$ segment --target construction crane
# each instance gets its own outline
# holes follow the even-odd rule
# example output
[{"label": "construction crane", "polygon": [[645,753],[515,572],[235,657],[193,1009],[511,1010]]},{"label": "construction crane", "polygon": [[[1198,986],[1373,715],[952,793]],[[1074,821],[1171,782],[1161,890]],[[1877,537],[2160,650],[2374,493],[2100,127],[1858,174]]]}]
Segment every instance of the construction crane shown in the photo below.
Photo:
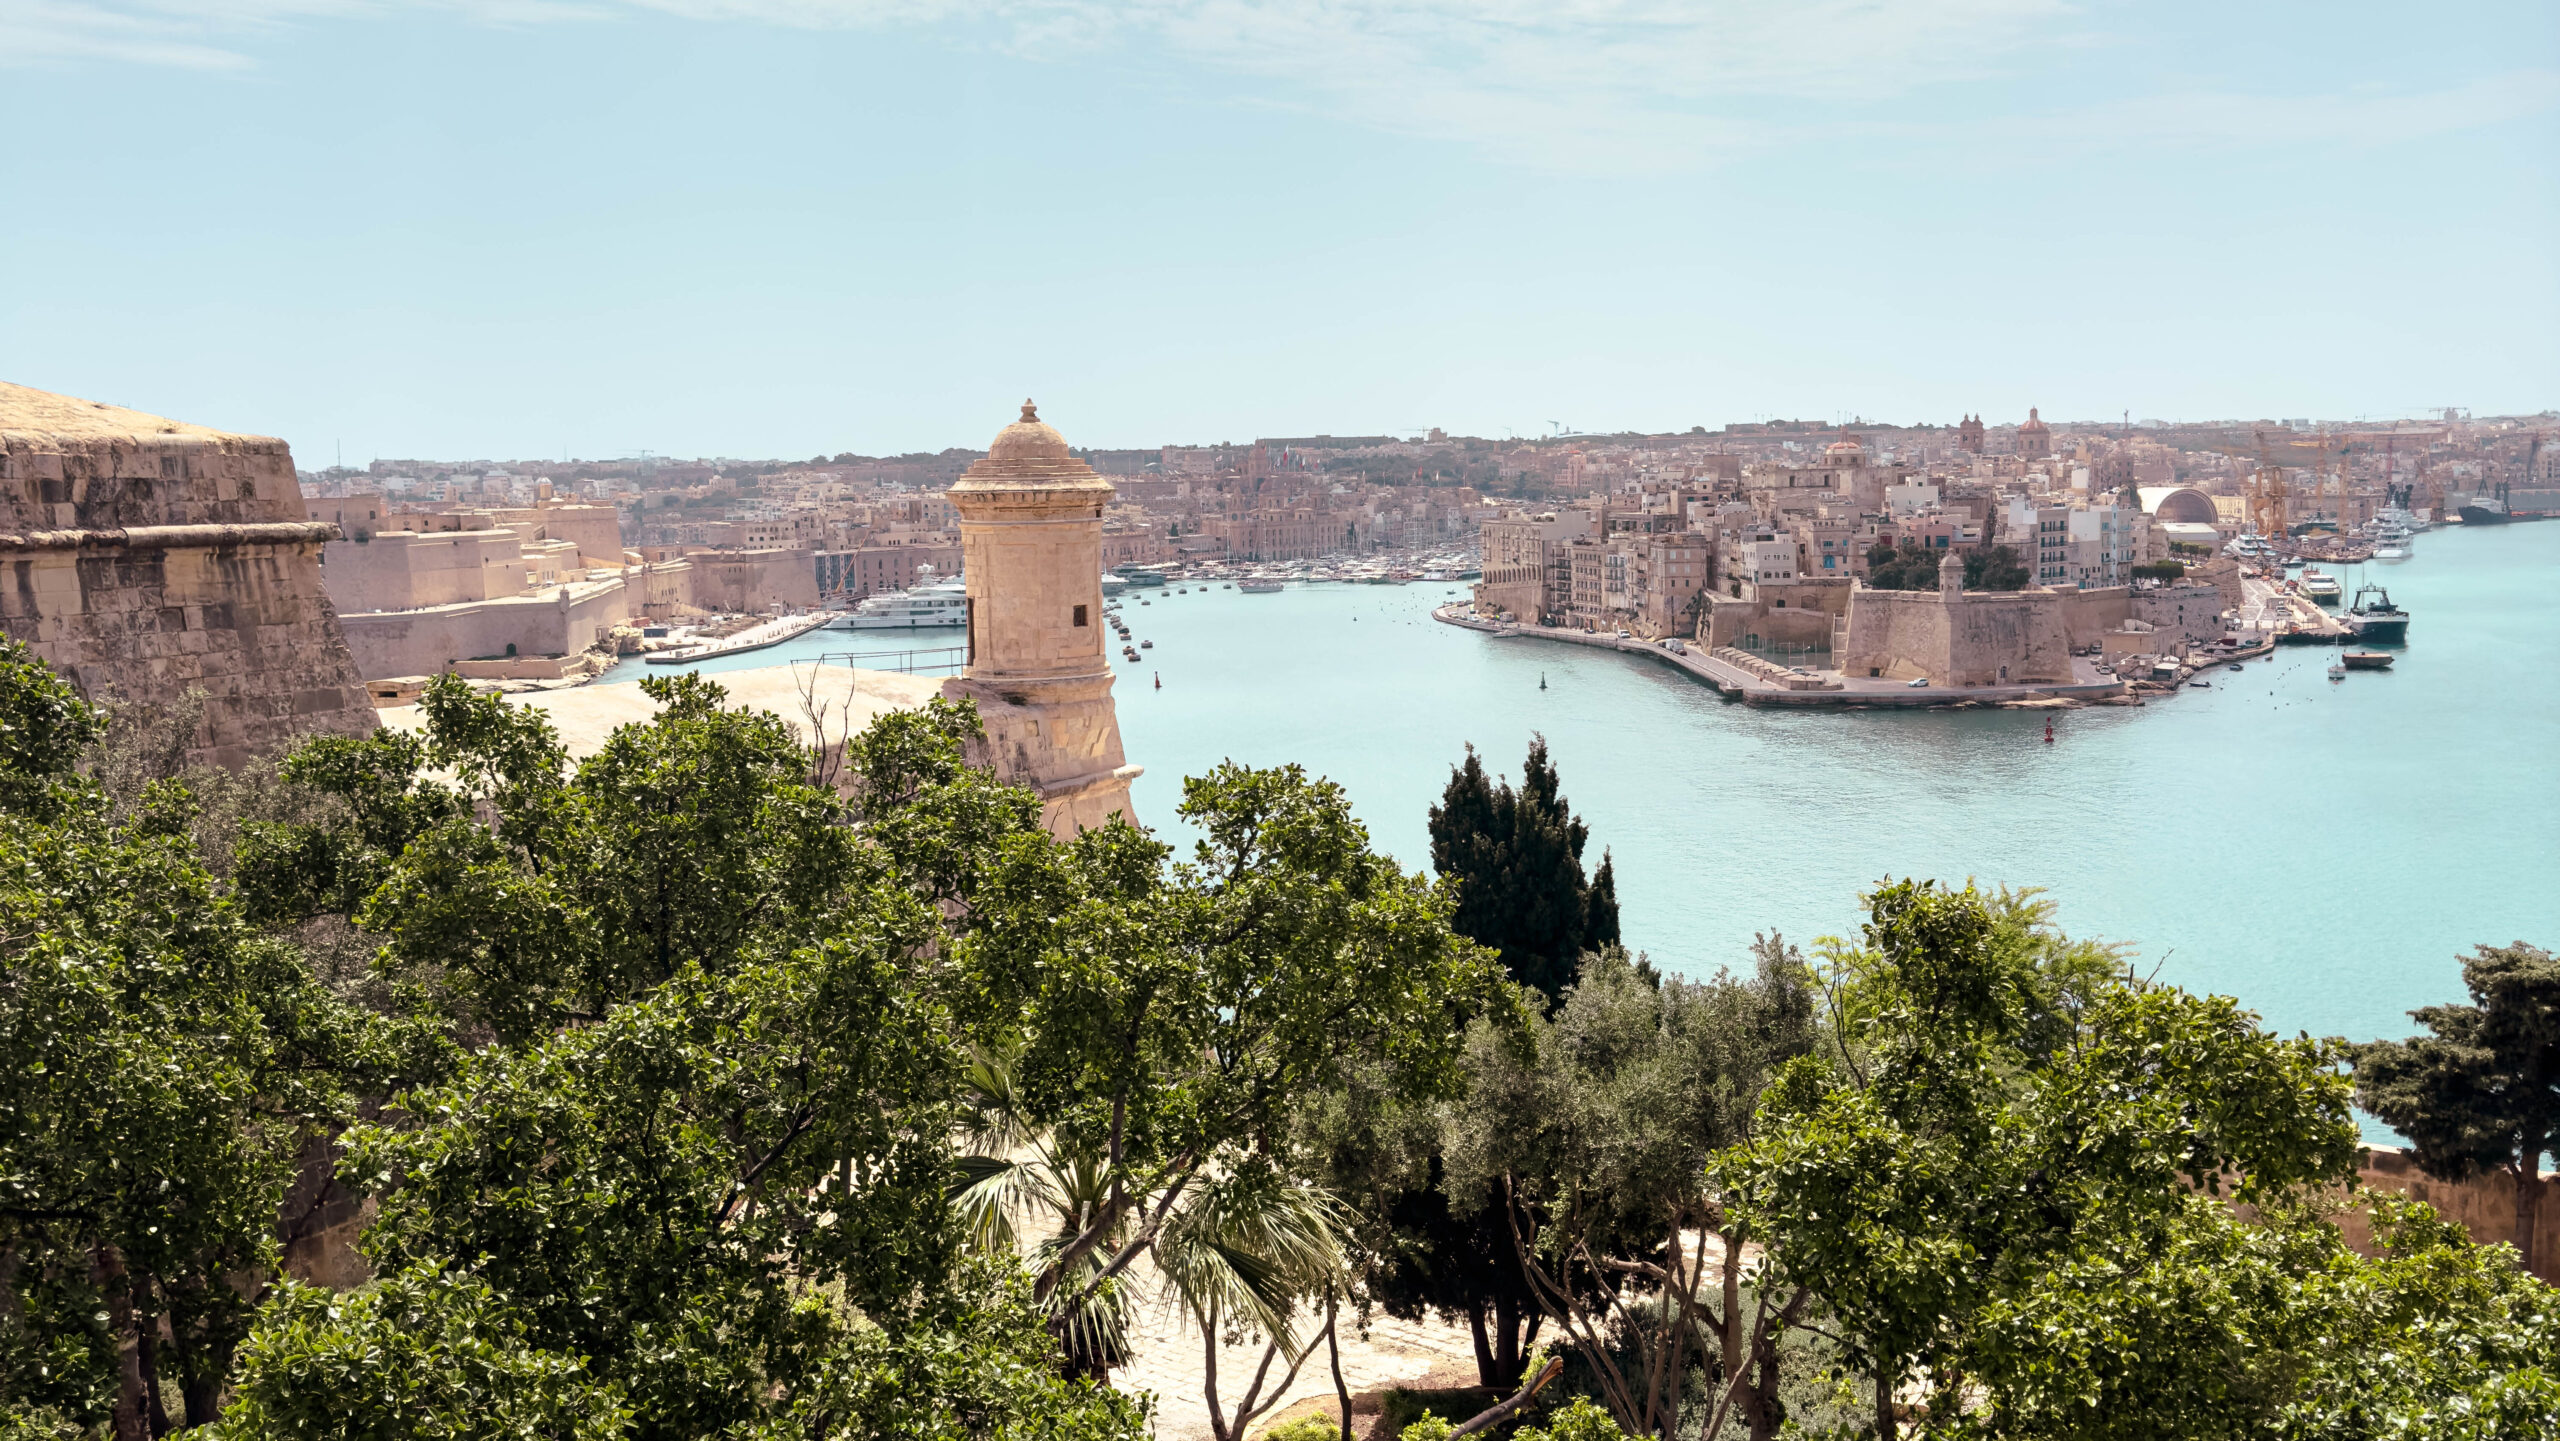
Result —
[{"label": "construction crane", "polygon": [[2247,494],[2248,513],[2253,530],[2262,538],[2270,541],[2288,532],[2290,523],[2290,492],[2283,467],[2273,461],[2266,432],[2255,431],[2257,465],[2250,478]]}]

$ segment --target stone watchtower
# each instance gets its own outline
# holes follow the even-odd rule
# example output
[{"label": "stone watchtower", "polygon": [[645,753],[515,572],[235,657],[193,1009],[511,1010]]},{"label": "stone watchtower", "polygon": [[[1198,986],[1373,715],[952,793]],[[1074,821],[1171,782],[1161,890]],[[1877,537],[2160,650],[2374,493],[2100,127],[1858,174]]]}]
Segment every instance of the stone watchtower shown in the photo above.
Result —
[{"label": "stone watchtower", "polygon": [[1939,566],[1939,593],[1944,600],[1953,601],[1960,599],[1963,591],[1965,564],[1960,553],[1952,548],[1943,556]]},{"label": "stone watchtower", "polygon": [[948,493],[959,516],[968,618],[968,661],[962,677],[946,683],[945,695],[975,700],[986,727],[986,760],[1006,779],[1030,786],[1042,796],[1048,829],[1061,838],[1131,812],[1130,784],[1142,768],[1126,763],[1112,695],[1114,676],[1107,659],[1101,585],[1101,513],[1116,492],[1025,401],[1020,419],[997,435],[986,458],[972,466]]},{"label": "stone watchtower", "polygon": [[362,735],[375,728],[374,714],[320,580],[320,550],[339,528],[307,518],[288,446],[280,439],[233,434],[0,382],[0,625],[88,695],[152,707],[201,689],[207,699],[193,757],[233,765],[313,730]]}]

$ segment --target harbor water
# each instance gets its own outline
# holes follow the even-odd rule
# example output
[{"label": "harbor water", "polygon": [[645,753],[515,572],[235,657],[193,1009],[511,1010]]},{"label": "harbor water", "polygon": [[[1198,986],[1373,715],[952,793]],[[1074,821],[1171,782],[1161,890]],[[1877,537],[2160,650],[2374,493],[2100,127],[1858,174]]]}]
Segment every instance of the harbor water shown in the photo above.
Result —
[{"label": "harbor water", "polygon": [[[2410,560],[2349,569],[2344,580],[2382,582],[2415,621],[2393,669],[2328,680],[2334,648],[2294,647],[2145,706],[2067,711],[1804,711],[1742,707],[1648,657],[1454,629],[1428,615],[1462,586],[1296,586],[1275,595],[1221,588],[1127,591],[1120,612],[1153,647],[1120,668],[1119,707],[1141,820],[1180,842],[1180,780],[1228,758],[1255,765],[1299,764],[1342,785],[1378,844],[1414,869],[1428,865],[1426,814],[1467,743],[1513,778],[1533,732],[1546,735],[1570,800],[1615,860],[1626,941],[1678,974],[1745,965],[1755,931],[1799,940],[1855,930],[1860,894],[1888,875],[2045,888],[2066,930],[2125,943],[2164,981],[2236,996],[2276,1028],[2362,1039],[2410,1032],[2409,1008],[2461,998],[2460,957],[2475,943],[2560,943],[2560,524],[2519,524],[2421,535]],[[836,651],[950,645],[957,636],[828,633],[733,661],[761,666]]]}]

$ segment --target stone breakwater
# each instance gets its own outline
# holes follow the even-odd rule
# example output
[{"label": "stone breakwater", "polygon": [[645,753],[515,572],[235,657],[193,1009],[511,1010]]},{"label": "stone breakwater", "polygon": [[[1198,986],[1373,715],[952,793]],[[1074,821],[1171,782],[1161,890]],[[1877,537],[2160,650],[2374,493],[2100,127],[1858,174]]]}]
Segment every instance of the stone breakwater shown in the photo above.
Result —
[{"label": "stone breakwater", "polygon": [[105,405],[0,383],[0,626],[91,697],[157,706],[199,689],[207,701],[194,756],[230,765],[310,731],[361,733],[373,727],[373,713],[320,580],[320,552],[337,527],[307,520],[287,444],[280,439],[230,434]]}]

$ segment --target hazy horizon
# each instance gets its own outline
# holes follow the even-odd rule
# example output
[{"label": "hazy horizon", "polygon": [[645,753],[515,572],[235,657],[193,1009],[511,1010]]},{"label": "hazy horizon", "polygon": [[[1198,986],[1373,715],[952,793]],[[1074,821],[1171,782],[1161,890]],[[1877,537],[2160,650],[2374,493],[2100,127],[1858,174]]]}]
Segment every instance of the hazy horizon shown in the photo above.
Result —
[{"label": "hazy horizon", "polygon": [[2247,7],[2012,0],[1592,3],[1139,0],[1122,6],[937,0],[0,0],[0,100],[17,208],[1,256],[0,378],[231,429],[284,435],[306,468],[385,457],[894,454],[984,444],[1027,392],[1076,445],[1113,448],[1282,434],[1651,432],[1763,418],[2219,417],[2535,413],[2560,391],[2560,8],[2500,2],[2441,16],[2370,4]]}]

